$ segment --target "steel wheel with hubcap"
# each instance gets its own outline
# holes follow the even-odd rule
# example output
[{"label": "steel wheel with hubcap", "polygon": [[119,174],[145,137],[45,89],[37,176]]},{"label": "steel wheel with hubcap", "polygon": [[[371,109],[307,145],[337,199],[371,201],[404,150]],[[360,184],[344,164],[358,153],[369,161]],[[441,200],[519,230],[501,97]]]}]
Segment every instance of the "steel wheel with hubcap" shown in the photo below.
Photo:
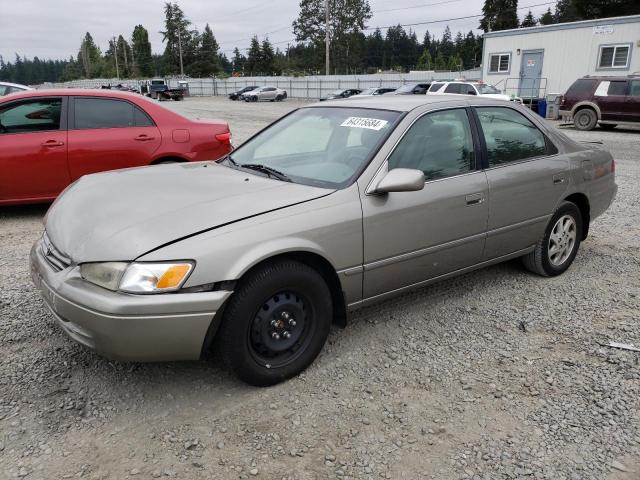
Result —
[{"label": "steel wheel with hubcap", "polygon": [[597,123],[598,118],[596,112],[590,108],[581,108],[574,116],[574,125],[577,129],[585,131],[594,129]]},{"label": "steel wheel with hubcap", "polygon": [[561,203],[549,222],[543,236],[538,242],[534,250],[523,257],[523,263],[528,270],[544,276],[557,276],[567,270],[572,263],[577,253],[582,237],[583,228],[582,223],[582,216],[580,210],[574,203],[566,201]]},{"label": "steel wheel with hubcap", "polygon": [[294,260],[282,260],[267,263],[251,271],[240,280],[225,309],[221,325],[216,340],[224,361],[242,380],[253,385],[264,386],[278,383],[303,371],[319,354],[329,333],[332,320],[332,304],[330,291],[322,276],[312,267]]}]

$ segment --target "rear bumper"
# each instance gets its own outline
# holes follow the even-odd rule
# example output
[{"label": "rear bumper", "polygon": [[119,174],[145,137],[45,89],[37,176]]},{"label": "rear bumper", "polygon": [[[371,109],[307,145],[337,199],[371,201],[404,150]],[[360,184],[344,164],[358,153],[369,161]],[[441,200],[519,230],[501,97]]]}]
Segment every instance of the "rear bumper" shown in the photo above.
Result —
[{"label": "rear bumper", "polygon": [[57,272],[45,258],[39,240],[31,250],[30,261],[32,279],[57,322],[72,339],[109,358],[128,361],[149,361],[192,360],[200,358],[207,333],[216,313],[232,292],[226,291],[148,295],[133,295],[110,291],[84,281],[79,274],[79,268],[75,265]]}]

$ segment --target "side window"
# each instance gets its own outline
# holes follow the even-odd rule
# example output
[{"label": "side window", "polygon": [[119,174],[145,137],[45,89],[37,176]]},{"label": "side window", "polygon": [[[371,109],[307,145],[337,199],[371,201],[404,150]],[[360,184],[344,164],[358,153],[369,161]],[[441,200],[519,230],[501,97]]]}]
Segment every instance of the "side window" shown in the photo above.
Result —
[{"label": "side window", "polygon": [[640,80],[632,80],[631,82],[631,86],[629,94],[631,96],[640,97]]},{"label": "side window", "polygon": [[134,126],[134,108],[132,104],[123,100],[96,98],[91,98],[75,97],[75,129],[121,128]]},{"label": "side window", "polygon": [[445,88],[444,93],[460,94],[461,92],[461,84],[451,83]]},{"label": "side window", "polygon": [[140,127],[155,126],[155,124],[148,114],[138,107],[134,105],[134,122],[135,126]]},{"label": "side window", "polygon": [[462,85],[462,93],[469,95],[476,95],[477,93],[475,89],[472,85],[466,84],[467,85]]},{"label": "side window", "polygon": [[626,93],[627,82],[625,81],[611,81],[608,88],[607,93],[609,95],[625,95]]},{"label": "side window", "polygon": [[23,101],[5,106],[0,109],[0,134],[15,133],[24,133],[44,131],[59,130],[62,108],[62,98],[59,97],[55,98],[46,98]]},{"label": "side window", "polygon": [[430,92],[436,92],[445,84],[441,83],[433,83],[429,89]]},{"label": "side window", "polygon": [[2,85],[0,85],[0,96],[3,96],[9,93],[9,91],[10,87]]},{"label": "side window", "polygon": [[488,154],[489,166],[494,166],[538,156],[544,155],[546,151],[545,137],[539,129],[522,114],[510,108],[500,107],[478,107],[476,109],[485,140]]},{"label": "side window", "polygon": [[424,116],[415,122],[404,136],[388,160],[389,169],[398,168],[405,168],[418,169],[424,171],[426,179],[435,179],[459,174],[471,171],[474,167],[474,161],[473,140],[466,111],[462,108],[431,113]]}]

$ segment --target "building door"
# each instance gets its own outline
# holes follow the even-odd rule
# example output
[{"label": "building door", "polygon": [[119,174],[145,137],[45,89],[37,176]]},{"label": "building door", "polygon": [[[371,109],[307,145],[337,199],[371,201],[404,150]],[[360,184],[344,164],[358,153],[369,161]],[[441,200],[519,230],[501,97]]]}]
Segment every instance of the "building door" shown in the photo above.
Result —
[{"label": "building door", "polygon": [[542,50],[531,50],[529,51],[523,51],[520,70],[520,79],[519,83],[518,96],[525,98],[540,98],[540,91],[539,93],[542,70],[543,57],[544,51]]}]

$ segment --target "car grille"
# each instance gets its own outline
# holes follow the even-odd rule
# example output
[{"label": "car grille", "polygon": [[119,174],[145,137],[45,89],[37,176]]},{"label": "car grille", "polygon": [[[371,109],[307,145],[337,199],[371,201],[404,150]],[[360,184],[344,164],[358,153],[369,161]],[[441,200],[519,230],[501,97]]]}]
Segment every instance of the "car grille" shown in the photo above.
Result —
[{"label": "car grille", "polygon": [[42,253],[44,257],[47,261],[56,271],[60,271],[70,266],[71,264],[71,260],[60,252],[51,242],[48,237],[46,233],[44,233],[42,241]]}]

